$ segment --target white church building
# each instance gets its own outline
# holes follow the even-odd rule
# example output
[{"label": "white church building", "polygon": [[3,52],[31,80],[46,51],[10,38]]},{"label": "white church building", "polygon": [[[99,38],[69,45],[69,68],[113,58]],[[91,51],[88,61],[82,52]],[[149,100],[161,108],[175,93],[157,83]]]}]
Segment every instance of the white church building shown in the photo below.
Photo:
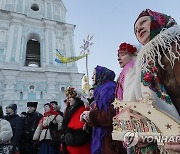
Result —
[{"label": "white church building", "polygon": [[65,97],[65,88],[69,86],[73,86],[78,89],[81,89],[81,81],[83,74],[78,72],[77,66],[75,62],[64,64],[55,62],[56,54],[56,49],[60,50],[62,54],[68,57],[75,56],[74,37],[74,33],[75,25],[66,23],[65,16],[66,18],[66,8],[61,0],[0,0],[0,103],[4,107],[11,103],[16,103],[18,106],[18,114],[22,111],[26,111],[26,103],[29,101],[38,101],[38,111],[43,112],[43,104],[55,100],[60,104],[63,110],[66,107],[63,101]]}]

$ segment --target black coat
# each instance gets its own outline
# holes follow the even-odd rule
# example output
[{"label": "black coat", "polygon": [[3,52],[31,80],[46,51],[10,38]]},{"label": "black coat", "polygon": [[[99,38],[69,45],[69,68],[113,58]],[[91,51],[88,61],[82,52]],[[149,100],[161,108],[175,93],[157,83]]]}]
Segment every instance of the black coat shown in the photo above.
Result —
[{"label": "black coat", "polygon": [[27,113],[26,117],[23,118],[23,121],[24,127],[22,139],[21,146],[21,153],[24,154],[36,154],[37,152],[37,147],[34,147],[33,142],[33,136],[39,122],[42,117],[42,116],[43,115],[38,112],[34,112],[32,113]]},{"label": "black coat", "polygon": [[14,114],[13,115],[9,115],[5,116],[5,119],[10,122],[11,127],[13,132],[13,136],[11,140],[11,141],[14,147],[15,145],[16,147],[19,146],[23,131],[23,121],[21,117],[18,116],[20,115]]},{"label": "black coat", "polygon": [[23,135],[23,139],[25,139],[27,141],[32,141],[34,133],[37,127],[39,120],[43,117],[41,116],[43,115],[38,112],[34,112],[32,113],[27,113],[26,117],[24,119],[24,126]]},{"label": "black coat", "polygon": [[[67,108],[66,113],[63,120],[62,127],[63,134],[62,139],[61,137],[63,143],[70,146],[80,146],[84,144],[89,142],[91,139],[91,130],[90,128],[85,130],[82,128],[76,128],[78,129],[73,128],[69,128],[68,125],[71,120],[77,114],[75,114],[83,105],[84,107],[84,102],[77,98],[75,98],[75,103],[74,105]],[[76,121],[73,122],[76,123]]]}]

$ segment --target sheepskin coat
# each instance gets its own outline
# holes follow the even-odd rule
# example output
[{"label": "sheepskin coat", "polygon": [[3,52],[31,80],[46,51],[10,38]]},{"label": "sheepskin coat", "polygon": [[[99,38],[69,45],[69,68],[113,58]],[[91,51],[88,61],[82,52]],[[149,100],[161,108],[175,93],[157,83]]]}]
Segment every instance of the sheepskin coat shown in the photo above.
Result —
[{"label": "sheepskin coat", "polygon": [[48,139],[52,140],[52,139],[49,128],[49,124],[52,120],[54,123],[58,123],[58,130],[62,129],[61,128],[63,118],[61,117],[63,116],[57,115],[55,118],[55,115],[46,115],[48,116],[44,116],[40,121],[37,127],[33,137],[33,140],[37,140],[42,141],[40,140]]}]

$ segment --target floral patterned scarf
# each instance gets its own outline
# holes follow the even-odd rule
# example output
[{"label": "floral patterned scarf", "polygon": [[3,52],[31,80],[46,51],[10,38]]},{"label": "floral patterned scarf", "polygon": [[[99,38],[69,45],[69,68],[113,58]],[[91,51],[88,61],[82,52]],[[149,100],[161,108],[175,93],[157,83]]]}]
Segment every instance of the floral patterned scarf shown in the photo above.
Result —
[{"label": "floral patterned scarf", "polygon": [[153,11],[149,9],[145,9],[147,10],[142,11],[135,22],[136,23],[138,19],[144,16],[150,16],[151,20],[150,31],[150,40],[155,37],[155,36],[161,32],[161,30],[166,29],[173,26],[173,25],[177,24],[175,20],[172,17],[165,14]]},{"label": "floral patterned scarf", "polygon": [[115,74],[112,70],[108,69],[105,67],[104,67],[97,65],[96,69],[95,67],[96,73],[96,79],[95,77],[96,82],[93,86],[95,87],[93,88],[96,88],[100,86],[106,82],[109,81],[114,81],[115,75]]}]

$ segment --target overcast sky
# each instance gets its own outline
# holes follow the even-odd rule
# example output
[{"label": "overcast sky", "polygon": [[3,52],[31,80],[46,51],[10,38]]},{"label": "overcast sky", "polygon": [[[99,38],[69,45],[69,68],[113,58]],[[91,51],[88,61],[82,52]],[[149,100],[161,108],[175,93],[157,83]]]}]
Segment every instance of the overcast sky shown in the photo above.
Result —
[{"label": "overcast sky", "polygon": [[[147,8],[152,9],[150,10],[161,12],[172,16],[176,20],[179,25],[180,21],[180,0],[157,0],[159,1],[151,0],[148,1],[144,0],[108,0],[62,0],[67,10],[66,15],[66,22],[72,24],[76,25],[74,39],[76,55],[79,55],[80,51],[80,47],[83,42],[82,40],[87,37],[88,34],[93,34],[94,38],[93,40],[94,44],[91,49],[91,52],[89,56],[89,64],[90,84],[93,68],[97,65],[105,66],[115,71],[117,78],[121,70],[118,63],[117,58],[117,51],[118,47],[121,42],[127,42],[138,45],[138,42],[135,37],[133,29],[134,22],[141,11]],[[78,69],[80,73],[86,73],[85,64],[85,58],[78,61]]]}]

